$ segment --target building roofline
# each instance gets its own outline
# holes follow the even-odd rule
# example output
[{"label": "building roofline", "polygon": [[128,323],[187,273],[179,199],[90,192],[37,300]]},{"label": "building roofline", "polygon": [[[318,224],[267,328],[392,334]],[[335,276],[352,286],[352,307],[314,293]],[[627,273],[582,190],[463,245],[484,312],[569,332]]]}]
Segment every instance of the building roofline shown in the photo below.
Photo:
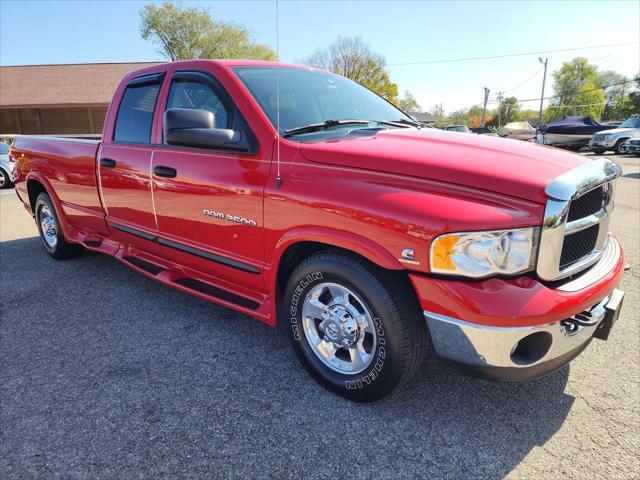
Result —
[{"label": "building roofline", "polygon": [[0,65],[3,69],[5,67],[20,68],[38,67],[57,66],[73,66],[96,65],[120,65],[129,64],[133,65],[138,64],[147,64],[151,65],[163,63],[168,63],[165,61],[160,60],[156,61],[142,61],[120,62],[99,62],[77,63],[71,63],[49,64],[35,64],[13,65]]}]

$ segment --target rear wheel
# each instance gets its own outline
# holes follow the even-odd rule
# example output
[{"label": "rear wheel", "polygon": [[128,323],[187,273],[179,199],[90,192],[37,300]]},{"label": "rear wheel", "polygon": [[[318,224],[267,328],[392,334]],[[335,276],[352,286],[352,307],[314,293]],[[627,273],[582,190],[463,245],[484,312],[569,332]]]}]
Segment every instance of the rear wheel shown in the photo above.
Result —
[{"label": "rear wheel", "polygon": [[11,186],[11,183],[9,175],[1,168],[0,169],[0,189],[2,189],[7,188]]},{"label": "rear wheel", "polygon": [[301,363],[316,381],[336,393],[352,400],[364,402],[377,400],[388,394],[404,381],[410,378],[423,361],[428,343],[427,330],[413,292],[395,272],[390,273],[369,264],[356,257],[336,252],[327,251],[312,255],[301,263],[290,277],[281,306],[281,320],[287,323],[294,349]]},{"label": "rear wheel", "polygon": [[75,244],[71,244],[66,241],[60,227],[59,219],[52,201],[47,193],[41,192],[37,198],[35,208],[35,214],[36,222],[44,248],[52,257],[59,260],[69,258],[76,256],[82,252],[82,246]]},{"label": "rear wheel", "polygon": [[614,153],[617,154],[623,154],[627,153],[627,149],[623,144],[629,139],[619,139],[613,148]]}]

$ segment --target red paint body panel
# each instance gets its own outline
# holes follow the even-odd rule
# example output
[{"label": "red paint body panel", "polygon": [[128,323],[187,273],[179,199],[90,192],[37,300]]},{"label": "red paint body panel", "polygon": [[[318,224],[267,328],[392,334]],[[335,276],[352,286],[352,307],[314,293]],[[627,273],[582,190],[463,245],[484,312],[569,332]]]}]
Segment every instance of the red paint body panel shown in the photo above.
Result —
[{"label": "red paint body panel", "polygon": [[[286,250],[300,242],[316,242],[351,250],[386,269],[407,270],[424,309],[486,325],[534,325],[568,317],[603,297],[620,278],[623,262],[606,279],[576,294],[561,294],[530,276],[467,282],[430,277],[428,250],[433,237],[448,231],[487,230],[541,225],[545,199],[544,188],[551,179],[589,160],[578,155],[515,141],[431,130],[386,130],[366,138],[302,144],[279,138],[263,111],[229,67],[236,65],[273,65],[265,62],[196,60],[151,66],[124,77],[107,112],[102,144],[46,138],[19,137],[11,152],[18,160],[19,177],[15,185],[22,199],[29,203],[28,181],[38,181],[51,196],[61,216],[62,229],[67,240],[84,244],[87,248],[113,255],[133,268],[161,282],[243,312],[270,324],[275,324],[278,267]],[[214,77],[226,91],[252,131],[258,146],[252,154],[217,152],[163,145],[162,122],[172,76],[176,70],[200,71]],[[150,143],[141,146],[113,142],[114,124],[122,96],[130,79],[154,73],[165,73],[153,117]],[[259,305],[255,308],[241,307],[231,301],[199,293],[176,282],[187,276]],[[205,214],[204,210],[222,212],[256,223],[247,225]],[[152,168],[161,165],[176,169],[176,178],[157,177]],[[280,145],[282,187],[276,188],[276,138]],[[402,249],[414,248],[416,264],[402,263],[399,259]],[[137,229],[150,238],[143,238],[112,228],[114,223]],[[132,262],[134,257],[159,267],[157,275]],[[99,166],[97,155],[117,161],[114,169]],[[183,245],[182,251],[156,239]],[[248,271],[229,266],[229,262],[243,264]],[[199,255],[183,251],[195,248]]]},{"label": "red paint body panel", "polygon": [[387,130],[370,137],[311,144],[304,144],[301,148],[302,155],[314,162],[387,172],[471,187],[540,202],[545,202],[544,190],[549,181],[570,169],[590,161],[578,155],[554,148],[535,145],[528,142],[478,135],[461,135],[436,129],[417,130]]},{"label": "red paint body panel", "polygon": [[511,279],[493,278],[477,282],[453,281],[411,273],[410,277],[423,309],[435,313],[464,320],[472,323],[500,327],[516,327],[548,324],[568,318],[597,304],[618,285],[624,272],[625,256],[621,255],[614,269],[593,285],[577,292],[568,292],[555,289],[529,276],[523,276]]}]

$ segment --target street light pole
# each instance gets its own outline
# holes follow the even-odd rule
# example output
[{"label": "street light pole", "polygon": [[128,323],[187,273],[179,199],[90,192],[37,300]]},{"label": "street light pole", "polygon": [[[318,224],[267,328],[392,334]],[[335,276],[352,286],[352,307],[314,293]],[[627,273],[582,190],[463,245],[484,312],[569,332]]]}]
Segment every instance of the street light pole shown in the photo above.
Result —
[{"label": "street light pole", "polygon": [[547,69],[548,57],[543,60],[540,56],[539,58],[539,62],[543,64],[544,64],[544,68],[543,79],[541,97],[540,101],[539,118],[540,122],[542,119],[543,105],[546,77]]}]

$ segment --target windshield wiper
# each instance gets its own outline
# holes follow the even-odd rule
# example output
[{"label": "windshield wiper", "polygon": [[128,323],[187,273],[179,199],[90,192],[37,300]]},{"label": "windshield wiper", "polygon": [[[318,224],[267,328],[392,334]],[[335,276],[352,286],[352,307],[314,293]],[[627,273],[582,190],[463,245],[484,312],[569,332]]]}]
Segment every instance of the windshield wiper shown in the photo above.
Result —
[{"label": "windshield wiper", "polygon": [[368,124],[373,122],[368,120],[350,119],[351,120],[346,119],[344,120],[328,120],[324,122],[320,123],[310,124],[290,129],[284,131],[283,137],[288,137],[292,135],[305,133],[309,133],[317,131],[324,130],[340,125],[347,124]]}]

